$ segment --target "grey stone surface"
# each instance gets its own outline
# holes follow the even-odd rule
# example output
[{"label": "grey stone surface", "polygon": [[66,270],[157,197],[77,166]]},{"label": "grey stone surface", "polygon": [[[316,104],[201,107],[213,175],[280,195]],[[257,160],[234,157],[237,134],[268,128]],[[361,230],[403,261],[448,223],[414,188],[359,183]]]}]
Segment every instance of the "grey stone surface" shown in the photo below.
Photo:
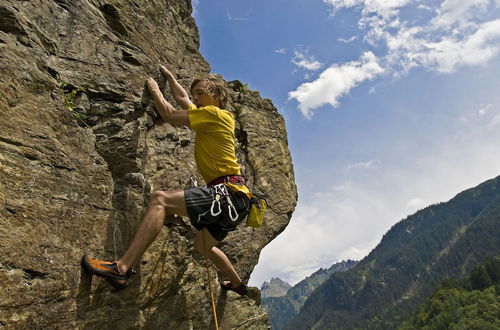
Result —
[{"label": "grey stone surface", "polygon": [[[105,281],[82,274],[79,262],[84,253],[107,259],[117,259],[128,245],[142,217],[151,191],[186,188],[194,178],[203,183],[196,171],[193,155],[193,135],[190,130],[159,124],[145,88],[145,78],[153,75],[165,87],[158,70],[160,63],[168,66],[186,88],[194,77],[211,69],[198,51],[199,38],[189,1],[58,0],[36,1],[0,0],[0,328],[93,328],[207,329],[213,325],[204,260],[192,251],[192,240],[195,231],[185,219],[178,218],[162,231],[137,268],[138,273],[126,290],[115,293]],[[295,207],[297,196],[284,121],[270,101],[261,98],[257,92],[242,92],[235,88],[229,108],[237,119],[238,155],[251,189],[267,198],[269,206],[264,227],[257,229],[241,226],[225,240],[221,247],[230,257],[244,279],[248,279],[262,249],[285,228]],[[253,300],[220,292],[218,281],[223,279],[211,268],[221,329],[268,329],[267,315]]]}]

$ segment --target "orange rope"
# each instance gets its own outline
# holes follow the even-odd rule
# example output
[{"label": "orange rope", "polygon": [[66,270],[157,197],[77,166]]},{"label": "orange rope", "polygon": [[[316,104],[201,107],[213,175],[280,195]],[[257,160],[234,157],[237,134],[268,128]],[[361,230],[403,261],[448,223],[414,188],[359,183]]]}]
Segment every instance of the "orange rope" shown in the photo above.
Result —
[{"label": "orange rope", "polygon": [[219,330],[217,318],[216,310],[212,285],[212,284],[208,262],[207,253],[205,243],[205,236],[203,232],[201,232],[203,244],[205,263],[207,274],[208,284],[211,298],[211,302],[214,319],[215,325],[216,330]]}]

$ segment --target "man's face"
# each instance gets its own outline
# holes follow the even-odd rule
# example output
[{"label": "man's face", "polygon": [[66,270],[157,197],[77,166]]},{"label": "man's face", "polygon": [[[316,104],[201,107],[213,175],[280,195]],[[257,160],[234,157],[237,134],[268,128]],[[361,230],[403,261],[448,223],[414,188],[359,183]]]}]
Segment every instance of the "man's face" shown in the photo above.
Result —
[{"label": "man's face", "polygon": [[207,81],[200,81],[193,87],[192,91],[193,101],[197,108],[198,108],[211,105],[219,107],[220,103],[218,98],[206,92]]}]

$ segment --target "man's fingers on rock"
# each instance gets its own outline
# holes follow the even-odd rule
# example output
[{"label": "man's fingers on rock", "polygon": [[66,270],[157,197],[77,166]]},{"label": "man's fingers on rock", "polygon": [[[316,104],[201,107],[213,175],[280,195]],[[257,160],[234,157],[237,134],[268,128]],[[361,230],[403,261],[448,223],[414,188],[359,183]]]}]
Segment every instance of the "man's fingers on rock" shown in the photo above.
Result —
[{"label": "man's fingers on rock", "polygon": [[158,88],[158,85],[154,79],[150,77],[150,78],[147,79],[147,86],[151,89],[153,90],[154,89]]},{"label": "man's fingers on rock", "polygon": [[160,67],[160,71],[166,76],[172,76],[172,74],[165,66],[161,65]]}]

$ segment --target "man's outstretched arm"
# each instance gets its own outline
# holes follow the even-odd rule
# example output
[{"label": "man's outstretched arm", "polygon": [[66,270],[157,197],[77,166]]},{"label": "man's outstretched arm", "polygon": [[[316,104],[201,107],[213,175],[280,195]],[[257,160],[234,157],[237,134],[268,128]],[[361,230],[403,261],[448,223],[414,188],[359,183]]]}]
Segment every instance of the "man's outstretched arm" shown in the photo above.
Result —
[{"label": "man's outstretched arm", "polygon": [[147,83],[148,89],[153,98],[155,105],[155,107],[163,121],[171,124],[175,126],[186,126],[190,127],[188,111],[184,110],[176,110],[163,96],[156,81],[152,78],[148,78]]},{"label": "man's outstretched arm", "polygon": [[167,80],[169,84],[171,91],[172,95],[176,101],[179,106],[183,109],[188,109],[192,106],[193,102],[189,98],[188,94],[185,90],[177,81],[174,76],[165,66],[161,65],[160,69],[162,73]]}]

